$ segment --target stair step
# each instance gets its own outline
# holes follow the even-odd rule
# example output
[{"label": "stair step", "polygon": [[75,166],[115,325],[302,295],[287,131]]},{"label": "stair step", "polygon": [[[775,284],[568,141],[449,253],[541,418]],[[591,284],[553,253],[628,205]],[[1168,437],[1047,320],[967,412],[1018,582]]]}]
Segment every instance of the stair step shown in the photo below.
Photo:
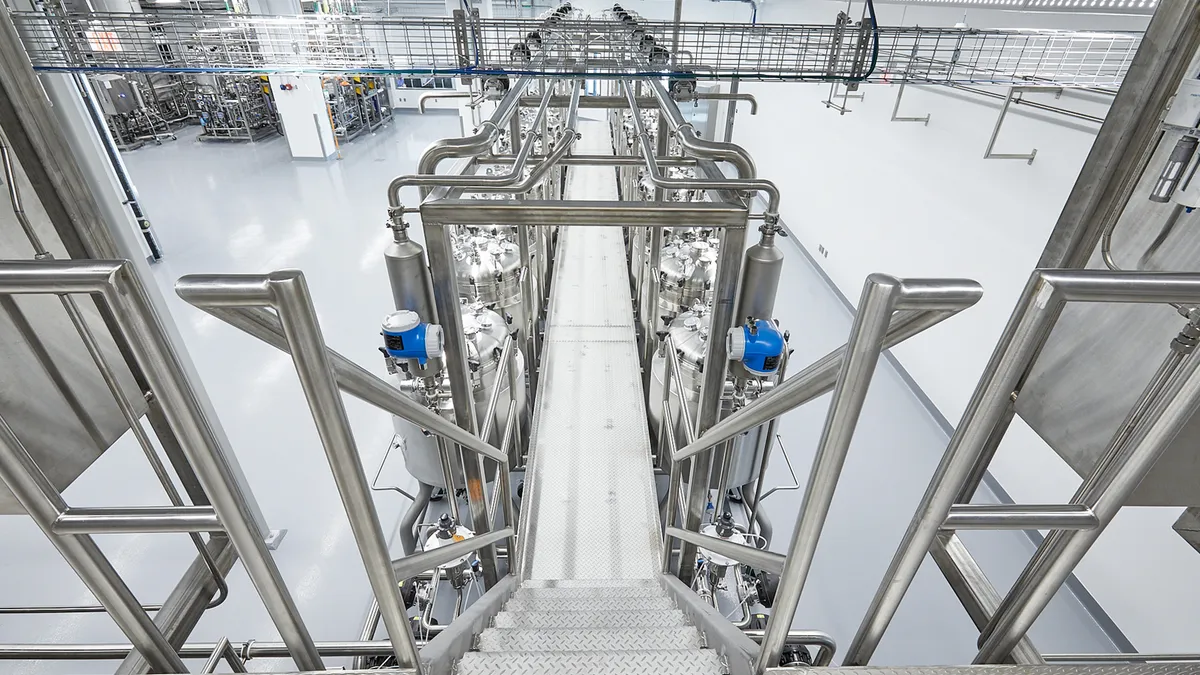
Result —
[{"label": "stair step", "polygon": [[497,628],[512,628],[523,629],[588,628],[603,629],[685,627],[690,625],[679,609],[631,611],[623,610],[587,611],[557,611],[547,612],[501,611],[494,618],[493,626]]},{"label": "stair step", "polygon": [[658,585],[652,586],[606,587],[550,587],[520,588],[514,592],[512,598],[567,598],[590,599],[639,597],[669,597],[666,592]]},{"label": "stair step", "polygon": [[480,633],[477,649],[483,652],[509,651],[532,652],[577,651],[634,651],[699,649],[703,647],[703,638],[695,627],[673,627],[652,629],[639,628],[603,629],[512,629],[490,628]]},{"label": "stair step", "polygon": [[521,583],[521,589],[546,588],[645,588],[649,587],[661,588],[660,583],[655,579],[527,579]]},{"label": "stair step", "polygon": [[457,675],[723,675],[727,671],[715,650],[647,650],[606,652],[602,651],[504,652],[467,652],[459,663]]},{"label": "stair step", "polygon": [[504,609],[508,611],[535,612],[579,612],[590,613],[598,611],[621,610],[627,611],[670,610],[676,608],[675,601],[664,595],[646,597],[640,596],[606,597],[566,597],[514,596],[505,603]]}]

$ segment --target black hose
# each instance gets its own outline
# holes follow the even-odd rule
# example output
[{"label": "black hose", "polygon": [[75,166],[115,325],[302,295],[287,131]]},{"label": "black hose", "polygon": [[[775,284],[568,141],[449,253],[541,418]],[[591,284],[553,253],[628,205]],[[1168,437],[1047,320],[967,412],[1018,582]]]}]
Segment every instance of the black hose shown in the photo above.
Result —
[{"label": "black hose", "polygon": [[413,528],[420,521],[428,506],[434,489],[433,486],[418,481],[419,488],[413,502],[404,514],[399,527],[399,535],[405,556],[410,556],[417,552],[417,543]]}]

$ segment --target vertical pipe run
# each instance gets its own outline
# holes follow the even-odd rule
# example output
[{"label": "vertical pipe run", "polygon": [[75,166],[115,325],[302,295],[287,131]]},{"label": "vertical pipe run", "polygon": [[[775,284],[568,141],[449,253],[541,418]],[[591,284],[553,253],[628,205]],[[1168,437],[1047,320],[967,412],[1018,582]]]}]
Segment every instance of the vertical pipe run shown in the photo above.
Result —
[{"label": "vertical pipe run", "polygon": [[767,668],[777,666],[790,629],[849,448],[858,419],[883,346],[883,342],[901,291],[899,279],[872,273],[864,286],[848,342],[847,355],[840,370],[790,546],[780,578],[774,606],[755,666],[755,672],[761,675]]},{"label": "vertical pipe run", "polygon": [[307,399],[345,510],[400,668],[421,668],[408,621],[406,608],[401,598],[392,569],[389,551],[350,427],[341,394],[334,376],[305,279],[298,271],[273,273],[268,283],[295,363],[296,370]]},{"label": "vertical pipe run", "polygon": [[162,673],[187,673],[186,666],[90,536],[55,534],[51,528],[53,522],[68,506],[45,476],[6,422],[0,417],[0,477],[51,542],[155,671]]},{"label": "vertical pipe run", "polygon": [[[728,365],[728,356],[724,334],[735,324],[734,306],[739,286],[746,233],[745,228],[724,228],[721,234],[710,334],[717,337],[709,341],[703,372],[703,380],[698,404],[695,430],[697,437],[718,422]],[[708,489],[712,464],[712,450],[692,457],[692,473],[689,489],[688,508],[683,528],[694,532],[699,530],[708,498]],[[694,571],[696,548],[693,544],[683,543],[680,561],[680,579],[690,585]]]},{"label": "vertical pipe run", "polygon": [[[433,275],[435,305],[439,322],[448,338],[444,346],[444,357],[448,372],[455,422],[468,433],[475,434],[478,429],[466,354],[456,281],[449,225],[423,218],[423,225],[431,270],[446,272]],[[469,509],[469,526],[478,536],[490,531],[484,491],[485,476],[480,469],[480,463],[471,458],[463,462]],[[494,546],[486,546],[479,551],[484,582],[490,589],[498,580],[498,564]],[[457,445],[450,445],[451,453],[462,453]],[[454,489],[452,483],[447,489],[452,497]]]}]

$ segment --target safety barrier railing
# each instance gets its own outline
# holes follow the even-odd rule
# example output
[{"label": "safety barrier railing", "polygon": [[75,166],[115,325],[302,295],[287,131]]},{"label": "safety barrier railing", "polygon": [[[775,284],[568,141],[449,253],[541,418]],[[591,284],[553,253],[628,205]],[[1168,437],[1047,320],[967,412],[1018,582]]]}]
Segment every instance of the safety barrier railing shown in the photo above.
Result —
[{"label": "safety barrier railing", "polygon": [[[663,571],[669,571],[671,542],[675,537],[749,565],[780,573],[778,591],[754,668],[758,674],[779,662],[841,472],[867,391],[882,351],[974,305],[982,295],[982,288],[971,280],[903,280],[875,273],[866,280],[847,344],[774,387],[772,391],[728,416],[673,453],[668,489]],[[702,485],[701,494],[708,490],[708,479],[697,460],[720,445],[832,390],[833,395],[808,481],[799,517],[786,556],[723,540],[674,526],[675,490],[682,480],[683,462],[691,460],[693,490],[685,511],[695,516],[695,484]],[[688,564],[686,548],[680,559],[681,572]],[[673,446],[673,429],[665,435],[669,447]],[[677,367],[677,360],[668,358],[668,368]]]},{"label": "safety barrier railing", "polygon": [[[121,509],[81,509],[69,507],[10,428],[0,419],[0,475],[35,521],[92,592],[151,667],[166,672],[185,672],[178,654],[93,541],[92,532],[185,532],[223,530],[228,536],[296,663],[303,669],[323,669],[320,656],[255,523],[248,496],[240,492],[237,479],[218,436],[188,379],[184,366],[159,325],[141,282],[127,261],[36,261],[0,261],[0,295],[55,294],[72,301],[76,295],[89,295],[112,316],[116,330],[143,374],[188,462],[195,471],[212,506]],[[140,420],[134,420],[134,429],[140,429]]]},{"label": "safety barrier railing", "polygon": [[[1029,643],[1025,634],[1059,588],[1200,405],[1200,360],[1193,355],[1200,329],[1191,315],[1160,366],[1082,485],[1067,505],[966,505],[978,487],[1011,418],[1011,406],[1067,303],[1181,303],[1192,307],[1200,305],[1200,274],[1153,273],[1050,269],[1034,271],[957,427],[844,660],[845,665],[867,665],[927,553],[957,582],[955,588],[981,632],[976,663],[998,663],[1010,658],[1019,663],[1043,663],[1043,658]],[[1049,529],[1049,534],[1003,599],[981,573],[954,533],[955,529]]]},{"label": "safety barrier railing", "polygon": [[[507,484],[509,455],[403,396],[400,391],[326,347],[304,277],[299,271],[285,271],[264,275],[186,276],[177,281],[176,292],[187,302],[291,354],[326,453],[399,668],[421,669],[415,642],[397,581],[474,552],[491,550],[496,542],[507,539],[515,546],[515,530]],[[482,470],[483,457],[499,464],[495,501],[502,501],[509,527],[481,533],[476,537],[392,562],[341,397],[341,389],[447,439],[475,454]],[[513,349],[511,336],[504,343],[507,350]],[[510,421],[516,408],[510,407]],[[493,396],[491,415],[495,412]]]}]

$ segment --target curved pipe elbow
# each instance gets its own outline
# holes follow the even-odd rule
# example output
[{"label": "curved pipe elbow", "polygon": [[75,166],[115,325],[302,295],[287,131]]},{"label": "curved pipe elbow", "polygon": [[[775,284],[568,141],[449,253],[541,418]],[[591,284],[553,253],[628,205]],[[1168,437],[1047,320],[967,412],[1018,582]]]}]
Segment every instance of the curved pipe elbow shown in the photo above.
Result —
[{"label": "curved pipe elbow", "polygon": [[418,100],[418,107],[419,113],[424,114],[426,103],[430,100],[439,99],[462,98],[471,98],[472,94],[469,92],[446,92],[444,93],[434,92],[422,94]]}]

